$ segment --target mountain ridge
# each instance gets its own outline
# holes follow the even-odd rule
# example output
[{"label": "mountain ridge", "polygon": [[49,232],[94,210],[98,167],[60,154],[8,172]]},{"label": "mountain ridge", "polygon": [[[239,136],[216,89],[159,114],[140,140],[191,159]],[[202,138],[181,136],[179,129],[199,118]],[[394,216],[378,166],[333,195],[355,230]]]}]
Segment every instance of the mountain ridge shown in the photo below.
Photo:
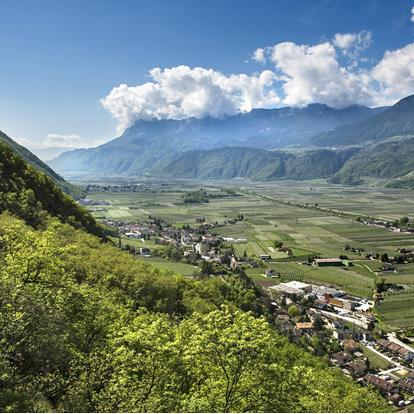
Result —
[{"label": "mountain ridge", "polygon": [[322,130],[332,129],[339,124],[349,124],[352,120],[364,118],[382,111],[385,108],[372,108],[353,106],[341,110],[331,108],[323,104],[312,104],[304,108],[256,109],[250,112],[220,119],[207,118],[199,119],[191,118],[182,120],[138,121],[124,132],[121,136],[93,149],[84,149],[67,152],[48,162],[53,168],[64,175],[98,173],[144,175],[162,167],[183,153],[190,150],[206,150],[227,146],[236,146],[266,149],[274,149],[283,146],[300,146],[307,142],[309,138]]}]

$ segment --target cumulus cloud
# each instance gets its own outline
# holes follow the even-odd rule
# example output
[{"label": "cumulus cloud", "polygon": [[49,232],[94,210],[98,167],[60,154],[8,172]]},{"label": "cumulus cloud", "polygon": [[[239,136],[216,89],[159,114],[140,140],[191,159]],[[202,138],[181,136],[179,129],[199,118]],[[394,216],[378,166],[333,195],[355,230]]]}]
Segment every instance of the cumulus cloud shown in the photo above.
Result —
[{"label": "cumulus cloud", "polygon": [[390,102],[394,102],[404,96],[414,93],[414,42],[402,48],[392,51],[385,52],[383,59],[372,69],[371,73],[372,79],[378,82],[380,87],[378,95],[378,104],[386,104]]},{"label": "cumulus cloud", "polygon": [[263,48],[257,48],[252,54],[251,58],[255,61],[259,63],[265,63],[266,60],[265,55],[265,49]]},{"label": "cumulus cloud", "polygon": [[371,32],[367,31],[361,31],[358,33],[343,33],[345,34],[337,33],[332,40],[332,44],[341,50],[344,55],[353,59],[357,58],[360,54],[372,44],[372,36]]},{"label": "cumulus cloud", "polygon": [[411,10],[411,19],[410,17],[411,22],[414,22],[414,5]]},{"label": "cumulus cloud", "polygon": [[[163,69],[155,68],[149,71],[151,81],[135,86],[121,85],[114,87],[101,103],[118,121],[119,133],[138,120],[199,118],[208,117],[221,117],[249,111],[254,108],[267,108],[285,105],[294,106],[303,106],[315,102],[324,103],[335,108],[340,108],[355,104],[373,106],[394,104],[398,100],[410,94],[414,94],[414,43],[393,51],[386,51],[382,59],[370,67],[368,58],[362,55],[372,42],[372,34],[366,30],[358,33],[337,33],[332,40],[313,45],[302,45],[291,42],[285,42],[256,49],[252,54],[252,59],[259,63],[267,63],[273,65],[272,70],[264,70],[258,73],[226,75],[212,69],[182,66]],[[69,136],[68,141],[72,142],[80,137]]]},{"label": "cumulus cloud", "polygon": [[314,102],[322,102],[334,107],[343,107],[357,103],[368,103],[370,99],[366,77],[360,75],[347,70],[339,65],[335,48],[331,43],[325,42],[314,46],[300,45],[290,42],[284,42],[274,46],[271,58],[281,75],[285,96],[283,102],[288,105],[301,106]]},{"label": "cumulus cloud", "polygon": [[180,66],[166,69],[155,68],[149,71],[152,81],[136,86],[130,86],[122,84],[112,89],[108,95],[100,101],[102,105],[119,121],[119,131],[123,130],[138,120],[167,119],[176,119],[212,117],[217,118],[250,110],[256,107],[272,107],[279,103],[280,99],[272,86],[276,79],[275,75],[272,71],[266,70],[254,75],[240,74],[227,76],[214,70],[197,67]]}]

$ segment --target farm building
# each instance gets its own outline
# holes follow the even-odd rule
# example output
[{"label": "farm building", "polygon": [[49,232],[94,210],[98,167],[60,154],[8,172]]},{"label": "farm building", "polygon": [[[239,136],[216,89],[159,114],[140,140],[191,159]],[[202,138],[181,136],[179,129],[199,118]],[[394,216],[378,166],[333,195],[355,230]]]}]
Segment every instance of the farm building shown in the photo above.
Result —
[{"label": "farm building", "polygon": [[288,296],[293,295],[304,295],[312,292],[312,286],[308,284],[297,281],[292,281],[290,282],[282,283],[278,285],[272,286],[269,289],[288,295]]},{"label": "farm building", "polygon": [[315,259],[313,263],[314,265],[318,267],[337,266],[343,266],[343,260],[339,258],[328,258],[326,259]]}]

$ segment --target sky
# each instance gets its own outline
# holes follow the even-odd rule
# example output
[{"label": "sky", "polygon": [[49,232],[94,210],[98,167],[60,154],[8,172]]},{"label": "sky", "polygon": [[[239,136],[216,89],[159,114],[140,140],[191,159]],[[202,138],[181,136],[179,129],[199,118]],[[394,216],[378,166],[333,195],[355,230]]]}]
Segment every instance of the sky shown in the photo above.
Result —
[{"label": "sky", "polygon": [[0,130],[30,148],[55,146],[70,147],[94,146],[120,135],[128,127],[138,120],[198,118],[227,116],[260,107],[304,106],[315,101],[339,108],[354,104],[373,106],[389,105],[414,92],[414,0],[105,0],[0,0]]}]

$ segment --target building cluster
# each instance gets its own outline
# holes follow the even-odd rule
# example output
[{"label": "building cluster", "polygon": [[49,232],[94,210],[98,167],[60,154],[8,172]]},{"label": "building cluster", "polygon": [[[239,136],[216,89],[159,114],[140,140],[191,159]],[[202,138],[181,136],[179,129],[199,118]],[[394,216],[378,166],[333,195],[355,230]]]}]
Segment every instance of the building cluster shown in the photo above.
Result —
[{"label": "building cluster", "polygon": [[367,219],[363,219],[361,222],[366,225],[383,228],[389,229],[391,231],[399,233],[407,233],[411,234],[414,233],[414,229],[411,225],[403,226],[397,226],[392,223],[388,221],[383,220]]},{"label": "building cluster", "polygon": [[[311,338],[318,337],[323,344],[332,364],[342,369],[345,374],[366,385],[372,385],[393,404],[398,407],[405,406],[414,402],[414,372],[409,369],[413,365],[414,355],[414,350],[390,335],[386,338],[372,333],[375,323],[375,318],[371,312],[374,303],[366,299],[350,296],[344,292],[331,287],[327,287],[294,280],[269,287],[269,292],[274,301],[275,313],[275,324],[281,332],[291,340],[300,344],[306,343],[306,337]],[[384,371],[372,366],[366,355],[366,350],[376,354],[389,364]],[[293,305],[296,309],[294,313],[289,311]],[[395,375],[399,370],[400,376]]]},{"label": "building cluster", "polygon": [[88,184],[86,188],[86,193],[99,193],[106,192],[111,193],[134,192],[148,191],[152,190],[146,186],[142,184],[120,184],[115,185],[105,184]]},{"label": "building cluster", "polygon": [[95,200],[87,198],[83,198],[78,200],[78,204],[82,205],[83,206],[106,206],[111,205],[113,204],[109,201],[103,200]]}]

